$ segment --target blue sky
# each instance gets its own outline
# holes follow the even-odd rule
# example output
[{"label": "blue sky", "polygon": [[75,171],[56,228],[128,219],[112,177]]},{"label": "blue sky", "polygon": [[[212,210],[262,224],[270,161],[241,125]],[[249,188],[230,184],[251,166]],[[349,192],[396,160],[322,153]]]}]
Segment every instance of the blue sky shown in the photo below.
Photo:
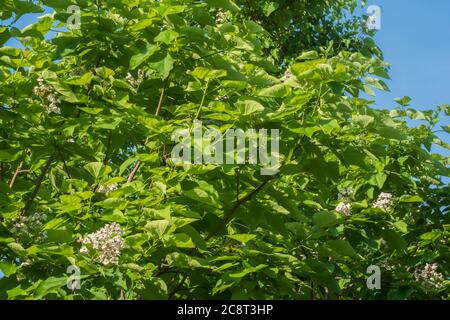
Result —
[{"label": "blue sky", "polygon": [[[381,28],[375,36],[375,40],[384,53],[385,60],[392,65],[390,73],[391,79],[387,83],[392,92],[377,91],[376,106],[382,108],[389,108],[395,105],[393,98],[407,96],[412,98],[411,107],[419,110],[435,107],[446,103],[450,105],[450,0],[376,0],[369,1],[367,5],[377,5],[382,8],[381,23]],[[437,134],[443,140],[450,144],[450,135],[442,132]],[[433,150],[450,157],[450,151],[440,148],[434,148]],[[448,116],[439,124],[444,125],[450,124],[450,120]]]},{"label": "blue sky", "polygon": [[[450,104],[450,0],[379,0],[375,1],[369,1],[367,5],[375,4],[382,8],[381,27],[374,38],[385,54],[385,60],[392,65],[390,73],[391,80],[386,81],[392,92],[377,91],[376,106],[389,109],[397,104],[392,100],[397,97],[408,96],[412,98],[411,107],[422,110],[439,106],[446,103]],[[17,26],[22,28],[34,20],[35,15],[21,18]],[[450,135],[442,132],[437,134],[446,142],[450,144]],[[450,151],[434,147],[433,151],[450,156]],[[450,120],[448,116],[439,124],[446,125],[450,124]],[[9,45],[16,44],[10,41]],[[0,279],[2,274],[0,270]]]}]

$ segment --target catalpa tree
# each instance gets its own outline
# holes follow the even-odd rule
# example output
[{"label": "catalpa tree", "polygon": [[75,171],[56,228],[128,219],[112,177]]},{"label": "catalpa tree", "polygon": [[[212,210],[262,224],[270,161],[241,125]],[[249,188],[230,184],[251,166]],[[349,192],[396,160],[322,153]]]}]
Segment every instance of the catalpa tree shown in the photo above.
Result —
[{"label": "catalpa tree", "polygon": [[[222,0],[3,0],[0,15],[0,205],[0,299],[392,299],[449,298],[449,188],[444,179],[449,175],[448,158],[431,152],[432,146],[450,147],[434,134],[439,115],[449,116],[448,104],[424,112],[409,108],[409,98],[397,99],[397,106],[388,110],[375,109],[365,93],[373,94],[373,88],[388,90],[381,78],[388,78],[388,66],[361,17],[355,16],[356,0],[274,0],[270,1]],[[27,13],[41,13],[36,22],[18,30],[15,22]],[[263,175],[267,163],[261,160],[261,147],[276,159],[274,171]],[[192,155],[174,162],[174,149],[185,141]],[[234,161],[208,161],[203,149]],[[409,119],[421,120],[418,126],[409,125]],[[252,144],[247,133],[256,134]],[[174,132],[186,133],[174,139]],[[191,139],[197,132],[203,139]],[[259,152],[248,156],[255,146]]]}]

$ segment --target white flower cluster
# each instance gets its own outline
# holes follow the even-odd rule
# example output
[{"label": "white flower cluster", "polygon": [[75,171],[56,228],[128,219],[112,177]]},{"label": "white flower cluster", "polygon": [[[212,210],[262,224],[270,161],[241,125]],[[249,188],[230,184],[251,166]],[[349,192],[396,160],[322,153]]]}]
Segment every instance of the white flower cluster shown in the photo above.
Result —
[{"label": "white flower cluster", "polygon": [[217,12],[216,17],[216,23],[218,24],[222,24],[226,22],[227,22],[227,16],[225,12],[221,9],[220,8]]},{"label": "white flower cluster", "polygon": [[350,216],[352,207],[351,200],[352,188],[347,188],[349,189],[344,189],[340,191],[338,198],[341,202],[336,206],[335,211],[345,216]]},{"label": "white flower cluster", "polygon": [[23,259],[23,262],[19,265],[22,267],[26,267],[31,265],[32,263],[31,259],[27,256],[26,255]]},{"label": "white flower cluster", "polygon": [[100,185],[97,190],[97,192],[102,193],[107,193],[117,189],[118,188],[118,184],[116,183],[112,183],[114,184],[106,185]]},{"label": "white flower cluster", "polygon": [[33,89],[34,94],[38,96],[47,100],[48,104],[44,105],[47,110],[47,114],[53,113],[60,114],[60,110],[59,105],[61,101],[60,100],[57,96],[53,89],[49,86],[45,84],[45,80],[41,77],[39,77],[38,80],[38,86],[35,86]]},{"label": "white flower cluster", "polygon": [[378,197],[374,204],[373,205],[374,208],[379,208],[387,212],[389,212],[392,206],[393,198],[392,194],[390,193],[388,193],[382,192]]},{"label": "white flower cluster", "polygon": [[340,202],[336,207],[335,211],[345,216],[350,216],[352,207],[352,204],[347,202]]},{"label": "white flower cluster", "polygon": [[293,75],[292,72],[288,69],[287,69],[284,74],[284,77],[283,78],[285,81],[290,79],[290,77],[291,79]]},{"label": "white flower cluster", "polygon": [[222,101],[227,100],[228,97],[224,95],[220,95],[218,96],[213,100],[218,101]]},{"label": "white flower cluster", "polygon": [[91,249],[94,250],[95,256],[94,261],[98,262],[104,265],[117,264],[121,250],[123,249],[124,241],[121,236],[124,233],[120,226],[116,223],[111,223],[104,226],[104,227],[93,233],[89,234],[85,237],[79,240],[83,245],[80,250],[81,253],[89,253]]},{"label": "white flower cluster", "polygon": [[427,263],[422,270],[416,270],[414,274],[416,281],[420,283],[424,288],[428,290],[441,289],[443,286],[442,282],[444,281],[443,275],[437,271],[438,267],[437,263],[429,264]]},{"label": "white flower cluster", "polygon": [[47,237],[47,232],[45,231],[41,232],[44,224],[47,219],[47,215],[43,213],[36,212],[26,217],[22,216],[14,220],[14,225],[11,231],[20,233],[24,235],[36,235],[35,240],[40,241],[44,241]]},{"label": "white flower cluster", "polygon": [[142,82],[144,79],[144,73],[142,70],[138,70],[138,77],[136,80],[134,77],[131,73],[128,72],[126,78],[126,79],[130,84],[132,86],[135,88],[139,87],[139,86]]}]

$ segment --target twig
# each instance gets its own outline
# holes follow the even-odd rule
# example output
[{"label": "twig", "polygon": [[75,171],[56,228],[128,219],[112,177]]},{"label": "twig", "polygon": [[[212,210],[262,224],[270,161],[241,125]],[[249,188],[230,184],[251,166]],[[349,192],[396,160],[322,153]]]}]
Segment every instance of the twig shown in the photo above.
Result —
[{"label": "twig", "polygon": [[22,168],[24,162],[25,161],[21,160],[11,180],[9,184],[9,187],[12,189],[19,174]]},{"label": "twig", "polygon": [[[268,177],[256,188],[251,192],[236,202],[234,206],[227,212],[224,215],[223,221],[219,227],[213,232],[207,236],[206,241],[221,232],[224,227],[231,221],[237,211],[240,207],[240,206],[249,201],[260,192],[265,185],[271,180],[275,178],[280,174],[281,170],[277,174]],[[300,148],[303,141],[302,138],[297,144],[294,149],[294,153]],[[284,161],[282,165],[284,165]]]},{"label": "twig", "polygon": [[111,146],[112,134],[112,130],[109,130],[107,145],[106,151],[105,152],[105,156],[103,162],[104,165],[106,165],[109,159],[109,155]]},{"label": "twig", "polygon": [[47,161],[41,172],[41,173],[35,185],[35,187],[25,206],[22,210],[21,213],[22,215],[26,215],[39,191],[42,183],[53,161],[54,157],[52,154],[47,160]]},{"label": "twig", "polygon": [[206,238],[206,240],[209,240],[212,236],[216,235],[221,232],[224,227],[231,221],[237,211],[240,207],[240,206],[249,201],[260,192],[265,185],[276,176],[271,176],[267,178],[260,184],[260,185],[251,192],[236,202],[234,206],[227,212],[224,215],[223,221],[222,222],[219,227]]},{"label": "twig", "polygon": [[[142,161],[140,160],[138,160],[135,165],[133,169],[129,175],[127,181],[129,183],[133,181],[136,174],[140,167],[142,163]],[[155,114],[155,116],[158,116],[161,109],[162,104],[164,99],[166,84],[167,86],[167,80],[161,91],[161,92],[157,108]],[[146,146],[149,140],[148,137],[147,137],[144,143],[144,146]]]},{"label": "twig", "polygon": [[240,193],[240,170],[239,166],[236,170],[236,201],[239,201]]},{"label": "twig", "polygon": [[69,178],[71,179],[71,177],[68,166],[67,165],[62,153],[59,147],[55,144],[55,147],[63,163],[64,168]]},{"label": "twig", "polygon": [[160,114],[159,113],[161,109],[162,103],[163,101],[166,88],[166,84],[165,84],[162,89],[161,92],[157,108],[155,114],[156,116]]},{"label": "twig", "polygon": [[174,295],[183,285],[187,278],[187,275],[184,275],[180,282],[172,291],[168,296],[168,300],[170,300]]}]

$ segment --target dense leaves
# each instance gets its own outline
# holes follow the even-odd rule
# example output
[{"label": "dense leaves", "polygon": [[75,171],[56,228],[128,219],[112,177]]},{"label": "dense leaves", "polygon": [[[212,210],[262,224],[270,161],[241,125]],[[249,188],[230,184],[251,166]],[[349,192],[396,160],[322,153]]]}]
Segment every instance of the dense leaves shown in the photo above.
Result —
[{"label": "dense leaves", "polygon": [[[447,277],[435,288],[426,287],[413,275],[428,263],[437,263],[440,274],[449,275],[449,188],[442,179],[449,176],[448,158],[430,152],[433,144],[449,149],[434,133],[439,114],[449,116],[448,105],[426,112],[408,108],[410,98],[399,99],[391,111],[371,108],[374,102],[363,98],[362,93],[373,94],[373,88],[386,90],[387,67],[377,46],[354,17],[347,18],[357,3],[350,0],[203,1],[179,0],[30,1],[7,0],[1,10],[1,19],[13,22],[0,27],[0,181],[0,268],[4,275],[0,282],[0,298],[119,299],[215,298],[232,299],[292,299],[449,298]],[[278,175],[261,176],[259,165],[203,165],[175,166],[169,159],[175,143],[170,136],[178,129],[192,128],[195,119],[224,133],[231,128],[280,129],[282,164]],[[113,235],[118,241],[107,245],[121,251],[118,263],[102,264],[95,252],[95,239],[79,243],[81,239],[112,223],[124,230]],[[25,13],[51,11],[35,23],[19,31],[12,23]],[[68,18],[67,7],[74,4],[81,6],[81,28],[68,30],[63,27]],[[368,290],[366,269],[372,264],[381,267],[382,289]],[[67,289],[68,266],[77,265],[81,272],[81,289]],[[378,204],[377,197],[383,192],[392,194],[393,202],[388,209]],[[350,213],[335,209],[342,200],[351,203]],[[4,45],[12,37],[24,45],[19,49]],[[419,126],[408,126],[408,119],[421,120]]]}]

